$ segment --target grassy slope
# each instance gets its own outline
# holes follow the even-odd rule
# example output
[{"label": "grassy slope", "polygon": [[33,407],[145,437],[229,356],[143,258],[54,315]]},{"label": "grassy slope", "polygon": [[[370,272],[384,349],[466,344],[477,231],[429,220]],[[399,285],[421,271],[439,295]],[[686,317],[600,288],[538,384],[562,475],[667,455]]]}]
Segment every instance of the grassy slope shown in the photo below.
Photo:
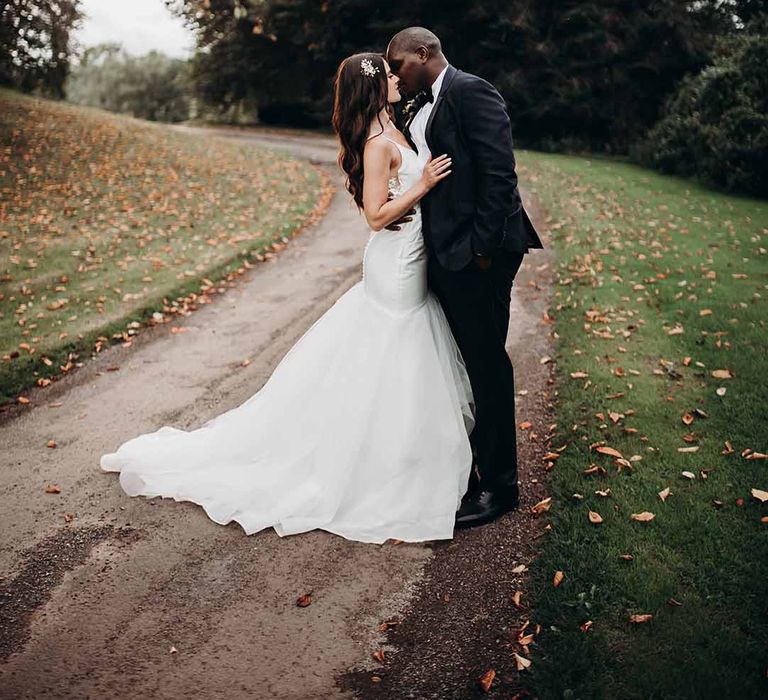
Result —
[{"label": "grassy slope", "polygon": [[[683,181],[610,160],[522,153],[523,177],[540,197],[551,216],[560,261],[553,310],[558,341],[558,434],[551,447],[565,447],[552,472],[551,532],[534,567],[532,605],[542,626],[531,670],[540,698],[768,698],[768,608],[768,513],[768,505],[751,495],[752,488],[768,491],[768,460],[745,458],[742,451],[768,452],[768,359],[765,328],[768,291],[768,203],[722,195]],[[615,448],[630,461],[630,469],[594,449],[599,443]],[[697,407],[707,414],[686,425],[681,417]],[[629,515],[646,511],[656,514],[651,522],[636,522]],[[651,622],[631,624],[630,614],[654,614]],[[603,524],[590,524],[587,511],[600,513]],[[714,370],[731,370],[733,379],[713,377]],[[586,476],[583,471],[596,464],[606,472]],[[566,575],[560,587],[552,584],[557,569]],[[665,503],[657,494],[667,487],[672,491]],[[579,627],[590,619],[594,626],[585,633]],[[697,446],[695,453],[677,450]]]},{"label": "grassy slope", "polygon": [[0,384],[0,402],[60,371],[60,367],[125,331],[130,320],[142,321],[168,306],[169,300],[214,286],[242,264],[242,257],[263,252],[267,245],[293,233],[308,218],[323,188],[318,172],[302,162],[248,145],[223,140],[201,140],[150,123],[66,104],[34,99],[0,90]]}]

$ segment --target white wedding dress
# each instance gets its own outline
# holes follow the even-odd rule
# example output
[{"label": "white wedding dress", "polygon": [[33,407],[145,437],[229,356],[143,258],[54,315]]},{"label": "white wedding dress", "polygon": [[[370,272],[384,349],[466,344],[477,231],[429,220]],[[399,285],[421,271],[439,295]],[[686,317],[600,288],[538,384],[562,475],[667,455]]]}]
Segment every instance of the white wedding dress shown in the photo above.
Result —
[{"label": "white wedding dress", "polygon": [[[99,460],[102,470],[120,472],[120,483],[127,495],[158,496],[198,503],[215,523],[239,522],[247,535],[272,526],[280,537],[319,528],[353,540],[381,544],[391,537],[409,542],[453,538],[455,513],[467,488],[472,459],[468,434],[474,425],[471,389],[462,359],[440,304],[427,288],[425,251],[418,205],[417,214],[398,231],[371,232],[363,258],[363,277],[306,331],[280,362],[265,385],[244,402],[188,432],[168,426],[133,438]],[[415,152],[398,144],[403,162],[389,187],[397,194],[409,188],[422,175]]]}]

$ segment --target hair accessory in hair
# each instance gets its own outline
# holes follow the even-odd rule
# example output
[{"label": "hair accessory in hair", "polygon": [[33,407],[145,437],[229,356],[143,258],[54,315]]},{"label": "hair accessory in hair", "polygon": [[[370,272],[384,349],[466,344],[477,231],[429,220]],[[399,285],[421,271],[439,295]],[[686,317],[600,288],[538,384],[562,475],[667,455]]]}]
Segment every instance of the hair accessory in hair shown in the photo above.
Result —
[{"label": "hair accessory in hair", "polygon": [[369,77],[373,77],[375,75],[379,72],[379,66],[374,66],[371,60],[366,58],[361,61],[361,73]]}]

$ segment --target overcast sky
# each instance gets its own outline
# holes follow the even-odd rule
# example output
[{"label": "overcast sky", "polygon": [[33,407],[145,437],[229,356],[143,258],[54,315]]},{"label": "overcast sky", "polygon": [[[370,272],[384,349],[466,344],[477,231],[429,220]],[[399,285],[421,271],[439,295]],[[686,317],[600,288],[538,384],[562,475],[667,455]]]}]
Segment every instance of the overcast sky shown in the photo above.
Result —
[{"label": "overcast sky", "polygon": [[120,43],[132,54],[141,55],[155,49],[174,57],[186,57],[190,55],[194,46],[192,34],[184,28],[182,21],[170,13],[162,0],[82,0],[81,7],[85,17],[82,23],[82,28],[76,35],[78,42],[86,48],[107,41]]}]

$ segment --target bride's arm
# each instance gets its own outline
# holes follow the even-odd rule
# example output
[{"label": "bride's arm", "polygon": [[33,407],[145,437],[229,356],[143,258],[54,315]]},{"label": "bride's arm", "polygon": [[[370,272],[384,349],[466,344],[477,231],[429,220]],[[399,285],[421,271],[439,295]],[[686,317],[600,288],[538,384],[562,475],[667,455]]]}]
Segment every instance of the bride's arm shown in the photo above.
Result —
[{"label": "bride's arm", "polygon": [[392,144],[382,139],[378,141],[374,139],[366,144],[364,152],[363,207],[367,222],[373,231],[378,231],[393,222],[398,220],[441,180],[450,173],[451,160],[446,156],[442,156],[427,163],[419,180],[401,195],[388,201]]}]

